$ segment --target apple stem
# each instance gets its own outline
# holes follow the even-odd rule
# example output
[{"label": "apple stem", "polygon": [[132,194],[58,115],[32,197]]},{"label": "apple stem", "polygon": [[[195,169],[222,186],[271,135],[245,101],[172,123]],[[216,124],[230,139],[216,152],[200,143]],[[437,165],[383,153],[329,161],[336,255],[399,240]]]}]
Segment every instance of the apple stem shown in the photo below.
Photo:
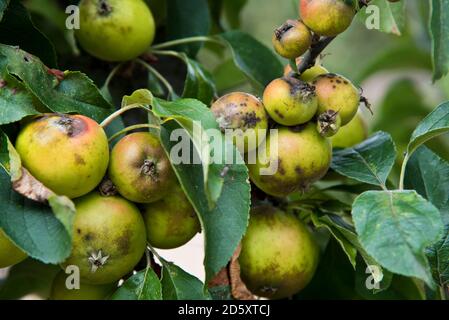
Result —
[{"label": "apple stem", "polygon": [[176,97],[176,93],[175,93],[173,88],[167,79],[148,63],[140,59],[135,60],[142,65],[160,81],[166,88],[168,92],[168,99]]},{"label": "apple stem", "polygon": [[130,131],[138,129],[146,128],[150,128],[160,130],[160,128],[158,125],[146,124],[136,124],[138,125],[133,125],[125,128],[117,132],[111,136],[108,140],[110,142],[117,138],[118,137]]},{"label": "apple stem", "polygon": [[148,107],[140,103],[136,103],[124,107],[120,109],[119,109],[113,113],[101,122],[100,126],[103,128],[104,128],[110,124],[114,119],[118,117],[122,114],[130,110],[138,108],[141,108],[149,112],[152,112],[152,110]]},{"label": "apple stem", "polygon": [[221,41],[216,39],[212,37],[204,36],[194,36],[196,37],[191,37],[175,40],[170,41],[158,44],[155,45],[150,48],[150,53],[154,49],[158,50],[159,49],[163,49],[184,44],[187,44],[199,42],[210,42],[218,44],[224,45]]}]

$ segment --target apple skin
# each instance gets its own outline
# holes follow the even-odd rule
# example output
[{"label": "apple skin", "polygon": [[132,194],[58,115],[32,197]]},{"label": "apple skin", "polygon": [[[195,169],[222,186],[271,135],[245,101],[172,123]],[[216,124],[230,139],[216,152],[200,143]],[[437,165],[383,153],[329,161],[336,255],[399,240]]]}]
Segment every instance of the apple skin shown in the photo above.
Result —
[{"label": "apple skin", "polygon": [[80,13],[80,28],[76,30],[75,35],[82,48],[92,55],[102,60],[114,62],[132,60],[142,54],[149,48],[153,41],[155,36],[155,22],[151,11],[143,0],[82,0],[79,5]]},{"label": "apple skin", "polygon": [[112,181],[121,195],[128,200],[138,203],[149,203],[157,201],[161,199],[167,195],[176,182],[176,178],[168,158],[158,138],[154,135],[148,132],[136,132],[128,135],[121,139],[112,149],[109,170],[109,177]]},{"label": "apple skin", "polygon": [[334,135],[331,139],[332,144],[334,148],[347,148],[352,147],[364,141],[368,136],[368,132],[366,124],[360,114],[357,114],[349,123],[344,126],[340,128],[336,135]]},{"label": "apple skin", "polygon": [[185,195],[184,192],[180,186],[176,186],[166,197],[156,202],[144,205],[144,212],[143,216],[145,221],[146,226],[148,243],[154,247],[162,249],[173,249],[182,246],[192,239],[201,229],[200,222],[194,209]]},{"label": "apple skin", "polygon": [[304,224],[295,216],[268,205],[252,208],[248,229],[242,241],[242,247],[239,259],[242,279],[248,288],[256,295],[272,299],[288,298],[306,287],[313,277],[317,267],[319,258],[319,249],[311,233]]},{"label": "apple skin", "polygon": [[0,269],[8,267],[16,264],[26,259],[28,254],[25,253],[12,242],[6,235],[2,229],[0,229]]},{"label": "apple skin", "polygon": [[[294,192],[306,190],[310,184],[322,178],[327,172],[330,166],[332,158],[332,146],[329,139],[321,136],[317,129],[316,123],[310,122],[307,124],[295,127],[279,127],[277,137],[270,134],[267,138],[267,142],[258,149],[259,155],[256,159],[255,163],[248,163],[249,175],[252,182],[260,189],[267,194],[276,197],[286,197]],[[277,164],[277,170],[271,174],[265,174],[260,170],[269,168],[271,164]],[[276,169],[274,165],[270,167]]]},{"label": "apple skin", "polygon": [[[64,269],[71,265],[79,266],[81,282],[89,284],[109,284],[117,281],[133,270],[144,254],[146,247],[146,236],[145,225],[140,211],[134,204],[119,196],[102,197],[97,191],[75,200],[76,212],[74,220],[72,251],[70,257],[61,265]],[[108,257],[104,263],[100,263],[98,259],[91,261],[94,254],[97,258],[100,251],[102,257]],[[95,271],[91,268],[94,264],[98,266]]]},{"label": "apple skin", "polygon": [[117,283],[108,284],[104,285],[93,285],[84,283],[80,283],[79,289],[75,289],[69,290],[66,286],[66,280],[69,275],[68,275],[61,271],[56,276],[53,282],[50,295],[49,300],[106,300],[117,288]]},{"label": "apple skin", "polygon": [[23,127],[17,138],[15,146],[21,158],[22,164],[33,176],[58,195],[64,195],[70,198],[76,198],[91,192],[102,180],[107,170],[109,159],[109,149],[108,142],[105,132],[94,120],[82,115],[46,114],[35,118]]},{"label": "apple skin", "polygon": [[335,36],[346,30],[350,25],[356,13],[356,9],[354,5],[348,4],[348,0],[300,0],[299,9],[301,18],[305,25],[306,25],[315,33],[321,36]]},{"label": "apple skin", "polygon": [[239,92],[232,92],[221,97],[212,104],[211,109],[222,132],[233,134],[232,138],[233,142],[242,154],[254,151],[264,141],[268,127],[268,116],[262,103],[258,98],[250,94]]}]

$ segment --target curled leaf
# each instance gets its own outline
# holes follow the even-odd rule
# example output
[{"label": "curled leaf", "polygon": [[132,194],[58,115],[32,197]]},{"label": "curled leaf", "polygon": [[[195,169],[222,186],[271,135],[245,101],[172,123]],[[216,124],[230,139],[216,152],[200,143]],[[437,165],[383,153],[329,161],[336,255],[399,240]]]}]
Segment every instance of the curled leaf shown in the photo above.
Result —
[{"label": "curled leaf", "polygon": [[229,266],[228,265],[229,270],[229,274],[231,286],[231,292],[233,297],[238,300],[256,300],[256,298],[248,289],[242,280],[240,274],[241,269],[238,260],[241,250],[241,243],[237,248],[232,257]]}]

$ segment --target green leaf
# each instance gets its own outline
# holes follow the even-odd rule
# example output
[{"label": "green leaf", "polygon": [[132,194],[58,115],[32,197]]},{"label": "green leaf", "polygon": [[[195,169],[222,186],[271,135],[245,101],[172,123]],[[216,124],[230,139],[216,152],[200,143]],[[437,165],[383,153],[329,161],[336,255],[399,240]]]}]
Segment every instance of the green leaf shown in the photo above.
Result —
[{"label": "green leaf", "polygon": [[125,281],[121,287],[112,295],[111,300],[162,300],[162,290],[161,283],[158,277],[154,271],[149,267],[135,274]]},{"label": "green leaf", "polygon": [[406,276],[416,277],[425,281],[429,286],[433,286],[429,265],[424,253],[425,248],[439,240],[442,233],[443,226],[438,209],[428,202],[414,191],[368,191],[359,196],[354,203],[352,213],[354,223],[360,242],[367,253],[384,267],[392,272]]},{"label": "green leaf", "polygon": [[[75,112],[85,115],[99,122],[109,115],[113,109],[111,105],[105,100],[96,86],[87,76],[79,72],[64,72],[64,78],[61,82],[53,75],[49,72],[47,67],[37,58],[17,48],[0,44],[0,63],[6,63],[9,74],[17,77],[23,81],[23,85],[47,107],[54,112],[66,113]],[[7,60],[2,62],[3,58]]]},{"label": "green leaf", "polygon": [[10,0],[4,0],[0,1],[0,23],[3,18],[4,13],[7,8],[9,4]]},{"label": "green leaf", "polygon": [[56,54],[53,46],[46,36],[39,31],[34,25],[28,12],[20,1],[11,1],[5,12],[2,20],[0,24],[0,43],[9,45],[18,46],[24,50],[29,52],[37,56],[46,64],[51,67],[55,68],[57,64],[56,61]]},{"label": "green leaf", "polygon": [[27,116],[39,114],[39,111],[34,107],[35,101],[33,95],[28,92],[26,88],[15,78],[11,76],[7,73],[6,66],[2,60],[0,60],[0,125],[2,125],[15,122],[20,120]]},{"label": "green leaf", "polygon": [[[360,254],[366,267],[375,268],[370,270],[376,278],[378,282],[378,289],[373,288],[372,292],[376,293],[387,289],[391,285],[392,274],[386,270],[383,269],[364,249],[360,243],[356,234],[353,226],[348,224],[342,217],[334,214],[329,214],[320,216],[321,223],[326,225],[332,230],[331,233],[341,245],[344,252],[349,256],[348,251],[347,253],[345,247],[351,248]],[[354,255],[354,258],[350,257],[350,261],[355,270],[357,258],[356,260],[356,255]]]},{"label": "green leaf", "polygon": [[449,71],[449,41],[448,43],[449,35],[449,0],[431,0],[431,10],[430,25],[429,27],[432,40],[432,62],[434,71],[433,80],[435,81],[446,75]]},{"label": "green leaf", "polygon": [[[382,32],[389,33],[397,35],[401,35],[402,31],[405,26],[405,5],[403,0],[397,3],[392,3],[387,0],[372,0],[367,7],[363,8],[360,12],[360,20],[364,23],[373,23],[375,19],[378,19],[379,25],[379,30]],[[376,14],[379,13],[379,16]]]},{"label": "green leaf", "polygon": [[449,285],[449,226],[447,224],[444,237],[437,243],[426,250],[426,253],[430,263],[434,279],[440,286]]},{"label": "green leaf", "polygon": [[197,100],[189,99],[184,99],[171,102],[160,100],[155,100],[153,107],[153,111],[157,116],[162,117],[172,118],[178,122],[186,131],[192,141],[201,162],[203,171],[202,174],[204,184],[204,188],[210,209],[214,206],[222,191],[224,180],[220,174],[224,167],[224,162],[220,163],[213,163],[211,160],[211,143],[212,137],[208,134],[207,130],[219,131],[215,118],[209,109],[204,104]]},{"label": "green leaf", "polygon": [[281,76],[283,73],[283,67],[276,55],[273,52],[251,36],[240,31],[230,31],[220,35],[220,37],[226,41],[231,49],[233,54],[233,59],[236,66],[249,78],[256,89],[262,92],[264,87],[274,79]]},{"label": "green leaf", "polygon": [[44,264],[36,260],[30,259],[26,259],[26,260],[12,267],[9,271],[8,276],[4,282],[0,286],[0,300],[17,300],[29,294],[38,295],[42,298],[48,298],[50,294],[50,291],[53,280],[57,273],[61,270],[59,266]]},{"label": "green leaf", "polygon": [[347,256],[353,268],[355,269],[356,263],[357,250],[341,233],[338,229],[334,227],[333,223],[329,221],[329,219],[327,216],[319,217],[315,213],[310,216],[315,227],[319,228],[323,227],[327,229],[332,235],[339,244]]},{"label": "green leaf", "polygon": [[433,138],[449,131],[449,102],[445,102],[432,111],[429,115],[422,120],[413,133],[408,146],[408,154],[409,156],[421,145]]},{"label": "green leaf", "polygon": [[382,186],[384,186],[394,164],[396,156],[396,151],[394,143],[390,135],[384,132],[378,132],[360,144],[350,148],[335,151],[333,156],[332,165],[332,169],[343,175],[365,183]]},{"label": "green leaf", "polygon": [[12,186],[9,175],[0,167],[0,226],[13,241],[30,256],[43,262],[55,264],[62,262],[70,255],[71,249],[71,237],[64,225],[58,220],[49,207],[27,199],[12,190]]},{"label": "green leaf", "polygon": [[368,287],[374,285],[373,279],[370,275],[370,270],[364,265],[360,263],[362,259],[358,259],[358,267],[356,271],[355,286],[356,291],[360,296],[360,298],[370,300],[422,300],[423,296],[420,291],[416,279],[402,276],[389,274],[390,278],[390,286],[383,291],[369,289]]},{"label": "green leaf", "polygon": [[207,300],[211,299],[210,294],[204,291],[204,284],[197,278],[186,272],[176,265],[161,258],[161,262],[163,266],[163,272],[161,281],[162,283],[162,291],[164,300]]},{"label": "green leaf", "polygon": [[[207,0],[191,0],[187,1],[183,0],[167,0],[167,36],[168,40],[173,40],[196,36],[203,36],[209,34],[210,24],[210,17]],[[179,51],[184,51],[191,57],[196,55],[200,47],[200,44],[192,44],[180,46]]]},{"label": "green leaf", "polygon": [[207,105],[211,104],[213,99],[216,94],[216,89],[213,81],[209,72],[202,67],[199,63],[185,56],[184,60],[187,65],[187,74],[185,82],[184,89],[182,96],[184,98],[194,98],[199,100]]},{"label": "green leaf", "polygon": [[[248,172],[245,164],[231,164],[226,166],[227,170],[221,172],[224,177],[224,182],[221,194],[214,208],[210,208],[205,193],[202,166],[197,164],[182,164],[174,165],[175,171],[182,186],[186,194],[199,216],[204,234],[205,240],[205,258],[204,262],[206,274],[206,283],[210,280],[228,263],[239,243],[246,229],[249,217],[250,197],[250,186],[248,182]],[[170,139],[170,133],[177,129],[181,128],[175,121],[170,121],[165,123],[161,131],[161,140],[167,152],[170,152],[177,142]],[[228,147],[228,150],[232,149],[236,153],[235,148]]]},{"label": "green leaf", "polygon": [[449,164],[438,156],[425,146],[421,146],[413,155],[407,164],[405,178],[405,189],[415,190],[422,196],[432,203],[435,207],[439,209],[445,222],[449,224]]},{"label": "green leaf", "polygon": [[148,106],[152,105],[153,101],[153,94],[149,91],[145,89],[140,89],[135,91],[130,95],[125,95],[122,99],[121,108],[134,104],[142,104]]}]

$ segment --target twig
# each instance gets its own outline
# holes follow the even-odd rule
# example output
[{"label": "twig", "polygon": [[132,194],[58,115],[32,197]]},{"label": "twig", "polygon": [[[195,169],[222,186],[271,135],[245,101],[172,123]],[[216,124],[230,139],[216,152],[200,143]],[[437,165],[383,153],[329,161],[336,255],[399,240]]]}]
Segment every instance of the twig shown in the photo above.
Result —
[{"label": "twig", "polygon": [[298,66],[298,73],[301,74],[306,70],[314,66],[316,61],[316,60],[325,48],[332,42],[335,37],[325,37],[312,44],[311,48],[306,52],[301,60],[300,64]]}]

